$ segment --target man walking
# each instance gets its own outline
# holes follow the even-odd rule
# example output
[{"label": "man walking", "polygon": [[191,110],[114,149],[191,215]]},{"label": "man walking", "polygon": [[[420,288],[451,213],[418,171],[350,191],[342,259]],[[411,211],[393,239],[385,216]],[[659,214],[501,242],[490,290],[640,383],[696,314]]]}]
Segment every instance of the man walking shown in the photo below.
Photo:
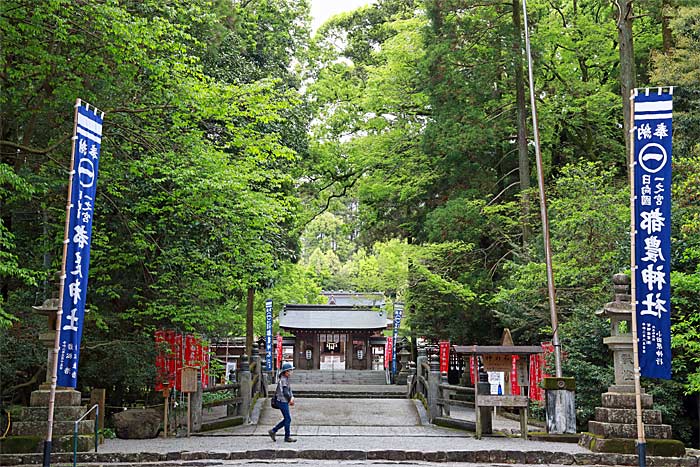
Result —
[{"label": "man walking", "polygon": [[296,442],[296,439],[291,437],[290,431],[291,423],[290,407],[295,405],[294,397],[290,386],[289,379],[294,369],[293,363],[288,362],[284,362],[281,367],[280,372],[280,377],[273,397],[277,403],[277,408],[282,412],[283,418],[276,426],[271,429],[268,433],[272,440],[276,442],[276,432],[284,426],[284,442]]}]

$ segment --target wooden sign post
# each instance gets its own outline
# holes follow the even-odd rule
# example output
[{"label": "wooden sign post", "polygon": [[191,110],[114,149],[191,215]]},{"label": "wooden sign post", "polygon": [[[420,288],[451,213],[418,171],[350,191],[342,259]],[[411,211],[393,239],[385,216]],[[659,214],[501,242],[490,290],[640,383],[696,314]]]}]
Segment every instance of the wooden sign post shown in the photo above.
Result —
[{"label": "wooden sign post", "polygon": [[190,437],[191,427],[191,393],[197,391],[197,377],[200,371],[199,367],[186,367],[182,369],[181,380],[181,390],[183,393],[187,393],[187,437]]},{"label": "wooden sign post", "polygon": [[164,400],[164,420],[163,424],[164,428],[164,437],[167,438],[168,434],[168,419],[169,399],[171,388],[166,385],[162,391]]}]

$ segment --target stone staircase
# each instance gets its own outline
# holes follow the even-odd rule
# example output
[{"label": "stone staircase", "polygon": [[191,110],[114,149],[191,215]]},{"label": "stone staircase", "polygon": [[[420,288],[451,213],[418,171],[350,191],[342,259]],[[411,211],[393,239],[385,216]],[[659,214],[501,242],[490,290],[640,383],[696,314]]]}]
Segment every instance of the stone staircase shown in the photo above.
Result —
[{"label": "stone staircase", "polygon": [[294,386],[299,385],[386,385],[385,371],[358,370],[342,370],[338,371],[318,370],[295,370],[292,377],[292,382]]},{"label": "stone staircase", "polygon": [[[338,371],[316,370],[295,370],[292,377],[291,382],[295,397],[306,398],[336,398],[340,399],[357,398],[391,399],[406,398],[407,390],[405,385],[386,385],[385,371],[357,370],[342,370]],[[267,390],[271,394],[276,389],[273,383]]]}]

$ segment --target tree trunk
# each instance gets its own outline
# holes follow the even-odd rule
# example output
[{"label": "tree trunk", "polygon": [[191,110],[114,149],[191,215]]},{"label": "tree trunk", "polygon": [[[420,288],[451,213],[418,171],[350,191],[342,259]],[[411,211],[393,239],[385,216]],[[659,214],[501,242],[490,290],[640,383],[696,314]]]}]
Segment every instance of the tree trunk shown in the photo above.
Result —
[{"label": "tree trunk", "polygon": [[252,353],[253,335],[254,331],[253,324],[253,312],[254,294],[254,290],[252,287],[248,289],[247,293],[246,324],[246,353],[250,359]]},{"label": "tree trunk", "polygon": [[513,0],[512,15],[514,30],[513,45],[517,114],[517,136],[521,206],[523,246],[529,242],[531,235],[529,220],[530,202],[528,192],[530,185],[530,175],[527,136],[527,123],[523,65],[522,54],[521,17],[519,0]]},{"label": "tree trunk", "polygon": [[625,159],[629,164],[629,158],[632,142],[630,131],[630,120],[631,114],[629,100],[631,90],[635,88],[636,84],[636,74],[634,57],[632,28],[633,18],[633,4],[632,0],[616,0],[615,3],[617,7],[618,11],[617,23],[620,59],[620,75],[623,110],[623,116],[624,120],[623,125],[625,136],[626,150]]},{"label": "tree trunk", "polygon": [[663,49],[664,54],[668,55],[673,45],[672,33],[670,27],[670,20],[672,17],[672,12],[671,10],[672,6],[670,0],[662,0],[662,6],[661,13]]}]

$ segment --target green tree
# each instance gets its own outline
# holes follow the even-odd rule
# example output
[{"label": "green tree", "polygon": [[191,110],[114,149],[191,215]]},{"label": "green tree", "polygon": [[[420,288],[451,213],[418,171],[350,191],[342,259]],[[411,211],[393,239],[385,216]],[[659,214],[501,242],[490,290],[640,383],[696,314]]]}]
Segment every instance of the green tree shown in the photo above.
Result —
[{"label": "green tree", "polygon": [[674,202],[672,216],[672,284],[673,296],[672,325],[672,342],[674,350],[674,377],[686,378],[684,390],[689,394],[700,394],[700,363],[698,343],[700,332],[700,321],[698,317],[700,284],[697,279],[700,268],[700,213],[696,198],[700,160],[700,145],[697,140],[697,135],[700,130],[700,120],[695,110],[700,102],[700,90],[697,64],[700,59],[700,8],[696,7],[675,8],[670,27],[673,33],[673,47],[664,53],[658,52],[653,56],[652,83],[661,86],[671,84],[677,85],[674,95],[674,126],[673,130],[674,166],[672,193]]},{"label": "green tree", "polygon": [[[77,95],[106,111],[92,248],[87,320],[85,324],[82,372],[97,380],[106,367],[92,349],[129,348],[122,337],[129,334],[138,345],[151,341],[150,330],[164,326],[209,333],[238,329],[236,318],[249,287],[263,287],[283,259],[295,255],[294,225],[299,204],[293,191],[299,151],[305,147],[304,124],[289,124],[291,120],[305,121],[300,98],[292,83],[290,40],[302,41],[305,2],[244,2],[236,7],[250,6],[246,11],[222,10],[224,3],[207,1],[78,3],[67,1],[30,3],[11,0],[3,3],[0,27],[3,53],[0,57],[0,145],[3,186],[16,188],[1,203],[3,268],[1,283],[5,296],[3,324],[10,315],[19,320],[14,327],[29,324],[28,307],[51,295],[49,282],[60,265],[72,108]],[[256,75],[238,82],[231,77],[246,76],[246,71],[223,69],[235,66],[211,48],[219,43],[211,39],[229,35],[236,31],[246,51],[255,49],[251,41],[254,36],[261,55],[256,57]],[[277,30],[290,23],[295,24],[294,40],[282,34],[267,34],[265,43],[251,25],[262,26],[262,17]],[[45,289],[30,290],[23,284],[35,277],[47,278]],[[140,381],[128,383],[141,389],[148,387],[148,372],[133,368]],[[247,14],[239,30],[230,25]],[[14,258],[21,259],[21,270],[11,264]],[[151,366],[143,358],[136,363]]]}]

